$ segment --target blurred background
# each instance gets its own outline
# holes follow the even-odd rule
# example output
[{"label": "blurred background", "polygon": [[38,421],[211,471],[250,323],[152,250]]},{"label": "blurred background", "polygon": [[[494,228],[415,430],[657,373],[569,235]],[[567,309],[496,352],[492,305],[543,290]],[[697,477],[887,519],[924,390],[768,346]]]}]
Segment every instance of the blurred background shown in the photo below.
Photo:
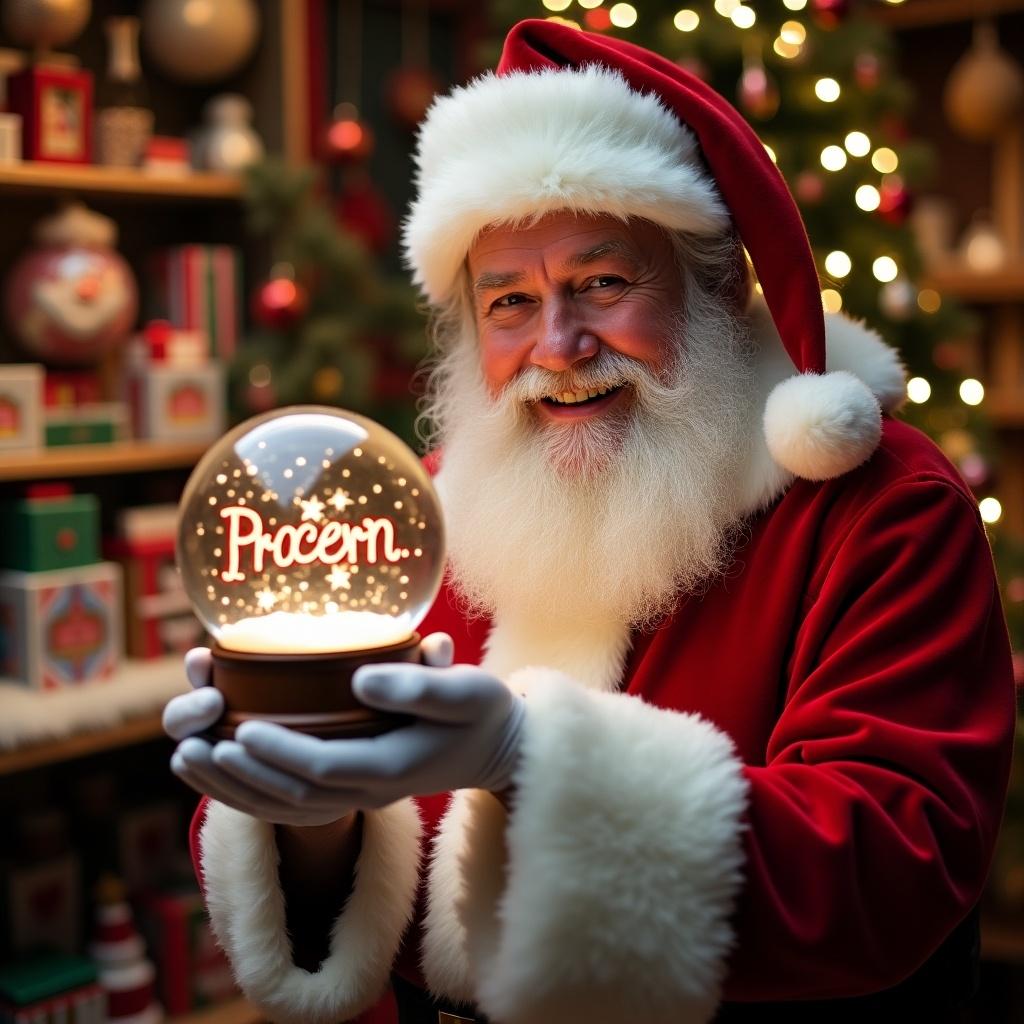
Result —
[{"label": "blurred background", "polygon": [[[0,0],[0,813],[0,1021],[171,1019],[230,1024],[260,1019],[238,995],[208,929],[183,844],[193,798],[170,775],[157,711],[183,684],[179,654],[203,638],[174,568],[176,503],[194,462],[232,423],[293,402],[337,405],[372,416],[415,446],[417,368],[427,351],[423,318],[401,265],[397,232],[409,196],[415,131],[434,94],[495,65],[505,30],[522,17],[549,17],[646,45],[701,76],[740,108],[785,176],[802,210],[819,267],[823,308],[864,319],[902,352],[911,374],[905,416],[936,439],[973,489],[989,531],[1012,636],[1018,687],[1024,676],[1024,0],[275,0]],[[1024,771],[1018,768],[984,907],[981,994],[964,1021],[1024,1021]]]}]

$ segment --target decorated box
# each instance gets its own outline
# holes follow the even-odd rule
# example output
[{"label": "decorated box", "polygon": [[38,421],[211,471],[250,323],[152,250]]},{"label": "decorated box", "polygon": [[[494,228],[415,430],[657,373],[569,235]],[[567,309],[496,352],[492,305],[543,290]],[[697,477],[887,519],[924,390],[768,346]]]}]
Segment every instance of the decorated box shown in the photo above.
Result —
[{"label": "decorated box", "polygon": [[150,953],[157,967],[158,996],[169,1015],[185,1014],[201,1007],[224,1001],[237,992],[229,963],[213,936],[200,892],[191,881],[178,886],[151,892],[139,900],[139,917]]},{"label": "decorated box", "polygon": [[136,368],[130,373],[129,386],[135,437],[168,441],[211,441],[223,434],[225,422],[225,390],[223,369],[219,363],[191,367],[181,367],[152,364],[144,368]]},{"label": "decorated box", "polygon": [[99,502],[95,496],[86,494],[58,493],[0,503],[0,567],[28,572],[50,571],[94,564],[99,560]]},{"label": "decorated box", "polygon": [[212,356],[224,362],[232,357],[238,345],[241,327],[241,264],[239,250],[233,246],[189,244],[167,248],[158,253],[152,263],[151,313],[178,328],[204,331],[210,340]]},{"label": "decorated box", "polygon": [[94,565],[48,572],[0,571],[0,677],[44,692],[110,678],[121,661],[122,651],[121,573],[118,565],[103,561]]},{"label": "decorated box", "polygon": [[0,1024],[104,1024],[108,1020],[106,996],[96,980],[97,972],[94,964],[85,957],[49,952],[0,966]]},{"label": "decorated box", "polygon": [[0,451],[41,448],[44,440],[43,425],[43,391],[44,371],[40,364],[0,364]]},{"label": "decorated box", "polygon": [[30,865],[15,866],[8,869],[4,878],[4,904],[7,908],[5,926],[7,944],[17,953],[27,954],[43,948],[73,953],[80,942],[81,913],[81,884],[78,861],[73,854],[67,853]]},{"label": "decorated box", "polygon": [[128,410],[123,402],[102,402],[85,404],[69,408],[61,407],[47,409],[44,414],[45,432],[46,447],[56,447],[81,444],[108,444],[127,438]]}]

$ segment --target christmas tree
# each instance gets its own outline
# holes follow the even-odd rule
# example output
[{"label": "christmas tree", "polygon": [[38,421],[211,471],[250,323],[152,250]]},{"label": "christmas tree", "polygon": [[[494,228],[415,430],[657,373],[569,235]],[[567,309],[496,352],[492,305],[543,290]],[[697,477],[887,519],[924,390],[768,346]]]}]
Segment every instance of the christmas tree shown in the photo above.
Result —
[{"label": "christmas tree", "polygon": [[239,419],[282,405],[314,403],[341,406],[378,420],[411,443],[414,438],[415,409],[410,392],[410,380],[427,347],[424,326],[412,286],[404,279],[389,280],[378,271],[375,257],[357,236],[340,225],[320,187],[320,171],[315,168],[293,169],[273,160],[249,169],[246,196],[249,233],[264,247],[268,278],[252,295],[251,329],[230,370],[230,394],[233,417]]}]

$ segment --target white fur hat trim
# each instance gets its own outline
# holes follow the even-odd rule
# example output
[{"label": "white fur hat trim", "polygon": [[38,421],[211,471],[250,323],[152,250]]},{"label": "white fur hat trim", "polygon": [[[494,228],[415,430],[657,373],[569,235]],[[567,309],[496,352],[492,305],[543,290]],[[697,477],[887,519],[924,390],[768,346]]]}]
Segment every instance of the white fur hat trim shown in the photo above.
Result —
[{"label": "white fur hat trim", "polygon": [[881,438],[881,406],[869,387],[851,372],[839,370],[824,375],[806,374],[790,377],[774,387],[766,402],[763,420],[765,439],[772,459],[801,479],[821,481],[838,477],[862,464],[872,455]]}]

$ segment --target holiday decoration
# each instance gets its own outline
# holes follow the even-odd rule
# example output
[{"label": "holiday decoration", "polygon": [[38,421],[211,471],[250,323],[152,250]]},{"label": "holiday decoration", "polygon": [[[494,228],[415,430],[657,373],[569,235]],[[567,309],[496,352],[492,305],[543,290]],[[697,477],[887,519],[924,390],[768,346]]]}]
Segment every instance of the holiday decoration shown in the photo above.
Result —
[{"label": "holiday decoration", "polygon": [[1000,46],[994,22],[982,21],[975,24],[972,46],[954,67],[946,83],[943,100],[946,114],[952,126],[966,138],[979,141],[992,141],[1018,117],[1024,103],[1024,69]]},{"label": "holiday decoration", "polygon": [[147,91],[142,80],[138,49],[139,20],[133,17],[107,18],[104,25],[108,41],[108,61],[107,72],[97,91],[97,155],[99,163],[117,166],[137,166],[141,163],[153,130],[154,115],[149,106]]},{"label": "holiday decoration", "polygon": [[145,954],[145,945],[135,926],[133,913],[126,899],[123,883],[112,876],[105,876],[96,887],[96,926],[89,952],[99,970],[99,981],[108,998],[108,1021],[112,1024],[122,1021],[126,1024],[157,1024],[164,1019],[163,1010],[155,999],[155,967]]},{"label": "holiday decoration", "polygon": [[294,280],[294,268],[283,263],[274,267],[271,273],[271,279],[261,286],[253,296],[252,307],[252,314],[257,323],[274,330],[290,330],[300,321],[306,310],[309,301],[308,292],[302,284]]},{"label": "holiday decoration", "polygon": [[811,0],[810,8],[816,21],[823,29],[833,29],[839,26],[849,15],[850,0]]},{"label": "holiday decoration", "polygon": [[0,365],[0,452],[21,449],[35,449],[44,445],[42,416],[44,372],[42,366],[35,364]]},{"label": "holiday decoration", "polygon": [[983,212],[977,212],[973,218],[960,243],[960,251],[964,264],[971,270],[978,273],[993,272],[1005,265],[1007,256],[1005,243],[987,215]]},{"label": "holiday decoration", "polygon": [[761,59],[747,60],[740,80],[738,94],[739,105],[747,114],[758,120],[770,120],[778,110],[780,102],[778,87],[766,71]]},{"label": "holiday decoration", "polygon": [[349,163],[365,161],[374,150],[374,135],[368,124],[360,118],[358,110],[352,103],[341,103],[335,109],[333,119],[325,131],[323,154],[324,159],[332,162]]},{"label": "holiday decoration", "polygon": [[236,173],[263,158],[264,149],[262,141],[252,126],[253,110],[251,103],[241,94],[227,93],[213,97],[203,108],[203,125],[193,138],[192,159],[197,168],[224,173]]},{"label": "holiday decoration", "polygon": [[51,952],[38,954],[0,967],[0,1024],[87,1024],[98,1024],[106,1019],[106,994],[96,982],[96,967],[83,957]]},{"label": "holiday decoration", "polygon": [[49,408],[44,411],[45,443],[47,447],[59,447],[71,445],[108,444],[127,439],[129,420],[127,406],[122,402],[100,402],[71,408]]},{"label": "holiday decoration", "polygon": [[10,111],[20,116],[22,125],[22,156],[27,160],[68,164],[82,164],[92,162],[93,79],[90,72],[70,68],[39,64],[30,66],[10,76],[7,81],[7,104]]},{"label": "holiday decoration", "polygon": [[891,224],[899,226],[905,222],[912,208],[913,203],[912,198],[901,178],[891,174],[883,182],[879,190],[879,204],[877,208],[877,213],[879,217]]},{"label": "holiday decoration", "polygon": [[443,564],[443,535],[440,507],[429,478],[414,454],[395,435],[363,417],[327,407],[308,406],[282,409],[243,423],[210,449],[193,472],[183,493],[178,532],[178,564],[197,615],[214,637],[214,684],[224,691],[228,710],[224,725],[229,732],[245,717],[268,717],[321,736],[379,732],[395,723],[358,705],[344,683],[358,665],[368,661],[415,660],[419,651],[415,630],[438,592]]},{"label": "holiday decoration", "polygon": [[167,75],[181,82],[207,84],[221,80],[238,71],[250,57],[256,45],[260,29],[259,9],[254,0],[147,0],[142,16],[142,38],[148,54],[156,66]]},{"label": "holiday decoration", "polygon": [[4,30],[14,43],[38,52],[50,50],[67,44],[77,37],[87,24],[91,10],[91,0],[4,0],[2,7],[2,21]]},{"label": "holiday decoration", "polygon": [[188,442],[211,441],[223,431],[225,420],[224,377],[222,364],[210,362],[203,365],[182,367],[150,362],[145,364],[134,363],[130,369],[127,383],[131,402],[132,430],[135,437],[153,440]]},{"label": "holiday decoration", "polygon": [[369,250],[382,255],[387,251],[395,232],[395,218],[391,208],[383,194],[376,188],[370,175],[361,168],[352,168],[346,175],[339,193],[335,209],[339,223],[364,243]]},{"label": "holiday decoration", "polygon": [[44,361],[66,365],[93,363],[126,338],[137,313],[137,291],[132,271],[115,249],[116,229],[113,221],[73,203],[58,214],[39,223],[34,233],[37,248],[29,250],[16,262],[6,282],[4,299],[8,322],[22,345]]},{"label": "holiday decoration", "polygon": [[99,500],[92,494],[72,494],[68,485],[47,485],[27,499],[3,502],[0,506],[0,567],[35,572],[70,568],[94,564],[99,559]]}]

